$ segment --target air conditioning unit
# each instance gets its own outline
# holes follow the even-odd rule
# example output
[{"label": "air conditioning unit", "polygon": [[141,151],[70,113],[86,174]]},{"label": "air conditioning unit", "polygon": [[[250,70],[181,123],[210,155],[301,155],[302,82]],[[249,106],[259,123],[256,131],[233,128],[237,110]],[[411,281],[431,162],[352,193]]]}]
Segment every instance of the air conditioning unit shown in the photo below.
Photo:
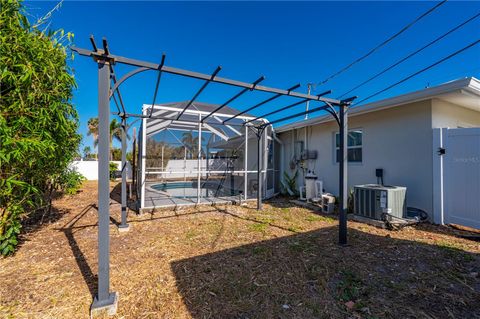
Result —
[{"label": "air conditioning unit", "polygon": [[365,185],[360,185],[354,186],[354,214],[360,216],[378,220],[382,220],[382,214],[387,213],[396,217],[402,218],[406,217],[406,194],[407,188],[398,186],[389,186],[373,184],[367,184]]}]

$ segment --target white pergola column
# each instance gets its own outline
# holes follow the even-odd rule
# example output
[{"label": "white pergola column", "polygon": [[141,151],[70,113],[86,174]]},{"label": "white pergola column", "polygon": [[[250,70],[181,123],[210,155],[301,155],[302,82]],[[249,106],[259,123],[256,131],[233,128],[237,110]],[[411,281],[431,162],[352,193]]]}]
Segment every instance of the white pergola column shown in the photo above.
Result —
[{"label": "white pergola column", "polygon": [[244,197],[245,201],[247,200],[248,182],[248,172],[247,174],[248,168],[248,127],[249,126],[245,125],[245,139],[244,148],[245,146],[244,155]]},{"label": "white pergola column", "polygon": [[[142,144],[141,142],[142,147],[140,151],[141,155],[141,183],[140,185],[141,189],[140,204],[140,208],[144,208],[145,206],[145,193],[146,161],[146,152],[147,136],[146,132],[147,126],[147,120],[146,118],[142,118]],[[143,109],[142,112],[144,115],[146,114],[145,109]]]},{"label": "white pergola column", "polygon": [[197,204],[201,203],[200,202],[201,188],[200,182],[201,184],[201,149],[202,141],[201,143],[202,137],[202,128],[201,115],[199,115],[198,134],[198,163],[197,167],[198,171],[197,178]]}]

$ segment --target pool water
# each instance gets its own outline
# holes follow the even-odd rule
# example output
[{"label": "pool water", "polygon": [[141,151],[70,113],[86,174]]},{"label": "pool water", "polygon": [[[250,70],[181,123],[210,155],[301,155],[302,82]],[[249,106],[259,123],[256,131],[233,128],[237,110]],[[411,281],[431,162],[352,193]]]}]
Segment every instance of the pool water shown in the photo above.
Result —
[{"label": "pool water", "polygon": [[[164,192],[168,193],[171,197],[182,198],[197,198],[197,182],[186,182],[167,182],[155,184],[150,187],[153,189]],[[200,189],[200,197],[213,197],[230,196],[234,196],[239,194],[239,192],[226,187],[220,184],[220,182],[214,182],[211,181],[207,182],[202,182]]]}]

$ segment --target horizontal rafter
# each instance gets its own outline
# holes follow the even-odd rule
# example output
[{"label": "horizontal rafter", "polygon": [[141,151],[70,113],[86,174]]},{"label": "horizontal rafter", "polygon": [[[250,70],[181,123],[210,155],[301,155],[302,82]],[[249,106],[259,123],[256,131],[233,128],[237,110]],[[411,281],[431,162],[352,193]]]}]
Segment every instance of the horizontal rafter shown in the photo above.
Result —
[{"label": "horizontal rafter", "polygon": [[[285,95],[285,96],[289,96],[308,99],[314,101],[328,102],[334,105],[340,105],[340,100],[312,95],[275,88],[260,85],[254,86],[253,84],[221,77],[215,77],[211,82],[219,83],[237,87],[248,88],[253,90]],[[159,64],[133,59],[111,54],[107,55],[102,52],[97,52],[85,49],[73,47],[71,49],[81,55],[88,56],[98,59],[109,60],[115,63],[121,63],[129,65],[148,68],[154,70],[158,69]],[[194,78],[202,80],[209,80],[212,75],[166,66],[164,66],[162,70],[166,73]]]}]

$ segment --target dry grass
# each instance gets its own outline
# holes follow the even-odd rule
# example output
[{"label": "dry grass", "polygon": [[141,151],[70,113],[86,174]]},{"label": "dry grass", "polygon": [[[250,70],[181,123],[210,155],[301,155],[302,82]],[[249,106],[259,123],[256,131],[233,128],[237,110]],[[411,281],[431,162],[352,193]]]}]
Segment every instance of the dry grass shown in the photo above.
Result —
[{"label": "dry grass", "polygon": [[[393,232],[354,222],[349,223],[350,247],[337,246],[337,221],[331,217],[318,215],[306,209],[294,207],[279,199],[266,205],[259,213],[255,209],[231,206],[191,208],[177,211],[165,211],[129,217],[131,228],[129,233],[119,234],[112,223],[111,230],[111,289],[121,293],[117,318],[422,318],[480,318],[479,243],[455,236],[463,232],[430,225]],[[25,235],[23,243],[15,257],[0,259],[0,318],[88,318],[89,309],[95,289],[96,259],[96,183],[84,184],[82,193],[55,201],[56,209],[50,223]],[[112,218],[119,221],[119,204],[112,205]]]}]

